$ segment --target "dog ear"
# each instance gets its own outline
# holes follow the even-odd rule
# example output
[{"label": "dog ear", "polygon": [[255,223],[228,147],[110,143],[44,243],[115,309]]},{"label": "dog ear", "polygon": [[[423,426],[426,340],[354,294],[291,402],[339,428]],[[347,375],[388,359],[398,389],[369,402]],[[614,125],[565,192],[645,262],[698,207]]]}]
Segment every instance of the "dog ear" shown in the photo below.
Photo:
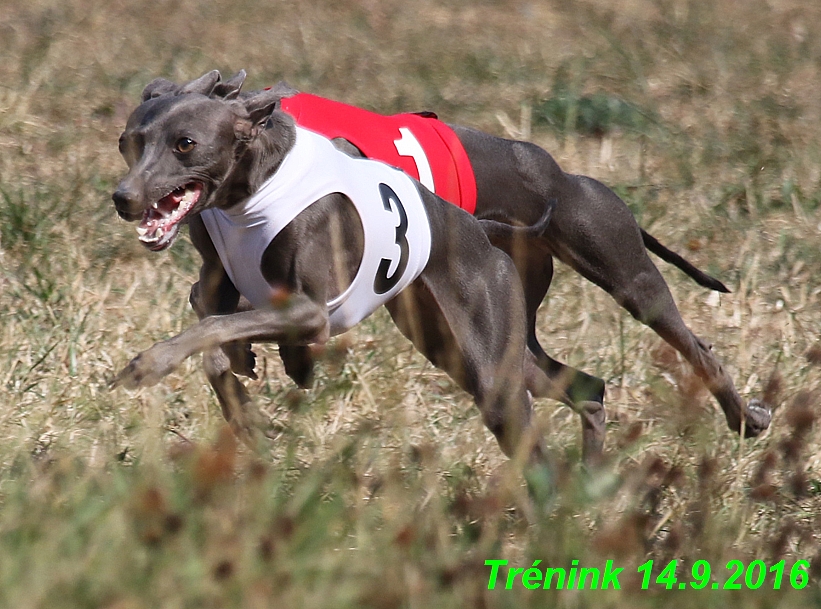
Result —
[{"label": "dog ear", "polygon": [[278,104],[284,95],[282,90],[275,88],[271,88],[255,92],[241,101],[247,113],[249,120],[255,125],[259,125],[264,124],[276,109]]},{"label": "dog ear", "polygon": [[179,89],[178,94],[196,93],[207,96],[211,94],[217,84],[221,81],[221,76],[218,70],[213,70],[200,77],[184,85]]},{"label": "dog ear", "polygon": [[279,81],[272,87],[270,89],[281,94],[282,97],[290,97],[299,93],[299,91],[290,86],[287,82],[283,81]]},{"label": "dog ear", "polygon": [[149,83],[143,90],[141,100],[143,102],[161,95],[174,92],[178,89],[178,85],[173,82],[163,78],[156,78]]},{"label": "dog ear", "polygon": [[218,97],[228,101],[237,98],[243,85],[247,75],[245,70],[240,70],[238,73],[226,81],[217,83],[211,92],[211,96]]}]

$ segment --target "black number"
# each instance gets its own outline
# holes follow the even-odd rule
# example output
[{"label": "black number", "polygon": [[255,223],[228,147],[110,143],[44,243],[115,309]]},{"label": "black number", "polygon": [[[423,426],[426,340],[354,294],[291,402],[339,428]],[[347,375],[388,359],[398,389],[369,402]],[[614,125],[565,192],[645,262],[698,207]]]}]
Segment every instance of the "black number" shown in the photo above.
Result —
[{"label": "black number", "polygon": [[374,290],[376,294],[384,294],[393,288],[398,282],[407,267],[409,255],[409,247],[406,235],[408,226],[407,217],[404,207],[397,195],[387,184],[379,183],[379,189],[385,211],[392,211],[391,204],[392,200],[400,218],[400,224],[396,228],[395,243],[400,246],[400,257],[398,265],[393,274],[389,278],[387,274],[391,264],[391,259],[382,258],[374,282]]}]

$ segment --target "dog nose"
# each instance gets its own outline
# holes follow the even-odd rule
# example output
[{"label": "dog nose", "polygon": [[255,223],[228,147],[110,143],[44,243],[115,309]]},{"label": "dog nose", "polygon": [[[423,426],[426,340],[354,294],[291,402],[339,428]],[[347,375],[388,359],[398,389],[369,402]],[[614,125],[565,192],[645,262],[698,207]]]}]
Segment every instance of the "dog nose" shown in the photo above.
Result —
[{"label": "dog nose", "polygon": [[139,217],[142,212],[139,195],[127,187],[120,185],[112,195],[112,199],[115,205],[115,209],[120,217],[126,220],[133,220]]}]

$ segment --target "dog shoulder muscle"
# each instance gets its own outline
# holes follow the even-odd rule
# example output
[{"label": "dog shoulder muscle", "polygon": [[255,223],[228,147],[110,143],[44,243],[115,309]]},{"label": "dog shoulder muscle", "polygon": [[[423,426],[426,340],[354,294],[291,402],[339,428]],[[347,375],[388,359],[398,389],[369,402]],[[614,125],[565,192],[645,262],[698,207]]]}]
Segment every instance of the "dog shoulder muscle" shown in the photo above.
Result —
[{"label": "dog shoulder muscle", "polygon": [[271,285],[280,285],[291,291],[304,293],[319,302],[326,302],[343,291],[352,281],[360,264],[364,247],[364,239],[361,221],[353,205],[347,197],[337,193],[324,197],[304,210],[275,237],[262,255],[262,274]]}]

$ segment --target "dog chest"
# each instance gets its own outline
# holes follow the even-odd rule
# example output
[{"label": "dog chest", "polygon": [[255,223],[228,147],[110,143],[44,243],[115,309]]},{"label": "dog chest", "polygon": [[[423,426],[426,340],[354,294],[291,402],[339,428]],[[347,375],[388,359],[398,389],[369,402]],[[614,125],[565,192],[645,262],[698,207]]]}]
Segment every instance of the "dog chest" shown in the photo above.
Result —
[{"label": "dog chest", "polygon": [[351,328],[414,281],[426,266],[430,252],[431,236],[428,218],[416,183],[405,174],[382,163],[365,159],[355,159],[337,150],[329,140],[308,130],[297,127],[296,141],[276,172],[253,196],[227,210],[205,209],[201,215],[227,273],[238,290],[257,309],[271,308],[272,289],[262,275],[261,260],[265,250],[278,233],[311,204],[329,194],[342,193],[352,201],[360,218],[364,234],[364,249],[361,263],[352,283],[342,294],[327,303],[332,334],[338,334]]}]

